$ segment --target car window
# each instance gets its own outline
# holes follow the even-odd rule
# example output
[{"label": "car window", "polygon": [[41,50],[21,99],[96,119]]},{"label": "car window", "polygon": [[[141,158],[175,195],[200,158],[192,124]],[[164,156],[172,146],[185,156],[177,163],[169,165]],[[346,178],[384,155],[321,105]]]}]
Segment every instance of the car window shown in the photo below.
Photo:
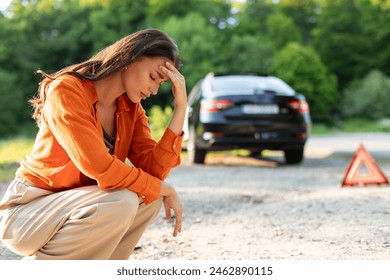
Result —
[{"label": "car window", "polygon": [[263,91],[261,90],[273,91],[277,93],[284,94],[293,95],[295,92],[290,86],[280,79],[275,77],[263,77],[247,76],[249,77],[241,76],[228,76],[224,77],[215,77],[211,81],[211,90],[214,92],[220,92],[222,91],[226,93],[230,92],[245,91],[252,93],[256,90]]}]

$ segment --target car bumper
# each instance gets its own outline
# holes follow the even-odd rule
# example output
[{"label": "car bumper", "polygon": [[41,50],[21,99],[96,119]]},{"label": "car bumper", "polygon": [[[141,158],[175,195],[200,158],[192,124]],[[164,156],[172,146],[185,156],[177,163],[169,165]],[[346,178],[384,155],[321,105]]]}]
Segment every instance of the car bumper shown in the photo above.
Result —
[{"label": "car bumper", "polygon": [[211,150],[245,149],[260,149],[283,150],[303,148],[309,136],[309,131],[308,126],[302,126],[292,125],[287,128],[270,130],[263,127],[249,126],[250,127],[240,126],[220,126],[204,126],[203,132],[198,135],[197,146],[204,149]]}]

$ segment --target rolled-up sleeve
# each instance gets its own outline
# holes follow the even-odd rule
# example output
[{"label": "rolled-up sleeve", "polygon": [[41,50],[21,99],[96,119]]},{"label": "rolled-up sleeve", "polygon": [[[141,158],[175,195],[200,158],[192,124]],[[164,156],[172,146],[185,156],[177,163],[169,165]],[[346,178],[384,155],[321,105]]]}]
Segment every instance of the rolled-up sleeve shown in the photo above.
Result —
[{"label": "rolled-up sleeve", "polygon": [[184,132],[178,136],[171,130],[167,128],[164,133],[161,139],[158,143],[155,153],[158,155],[157,159],[161,164],[165,164],[169,167],[172,168],[180,165],[180,155],[182,148],[182,143],[184,135]]}]

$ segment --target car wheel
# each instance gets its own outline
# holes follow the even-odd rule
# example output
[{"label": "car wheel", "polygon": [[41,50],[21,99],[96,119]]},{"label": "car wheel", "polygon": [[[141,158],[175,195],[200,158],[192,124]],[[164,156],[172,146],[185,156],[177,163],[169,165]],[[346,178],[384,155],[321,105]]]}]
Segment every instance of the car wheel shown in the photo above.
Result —
[{"label": "car wheel", "polygon": [[204,164],[206,156],[207,151],[196,146],[196,139],[195,128],[191,125],[189,132],[189,138],[187,148],[188,158],[190,162],[191,163],[200,164]]},{"label": "car wheel", "polygon": [[304,152],[303,146],[302,148],[296,149],[286,150],[284,151],[285,159],[287,164],[294,164],[299,163],[303,160]]}]

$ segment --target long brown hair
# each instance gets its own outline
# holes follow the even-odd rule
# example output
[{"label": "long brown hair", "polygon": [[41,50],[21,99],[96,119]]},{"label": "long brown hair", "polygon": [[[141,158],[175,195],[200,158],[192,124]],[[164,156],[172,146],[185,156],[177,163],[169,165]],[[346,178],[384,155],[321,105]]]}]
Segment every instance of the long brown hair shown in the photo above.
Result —
[{"label": "long brown hair", "polygon": [[32,117],[39,123],[42,108],[46,99],[45,95],[47,81],[51,81],[64,74],[72,74],[80,78],[94,81],[102,79],[134,62],[138,58],[144,55],[150,57],[154,57],[158,56],[165,57],[172,61],[177,68],[181,66],[181,62],[177,46],[173,40],[165,33],[156,29],[146,29],[131,34],[119,40],[113,44],[105,48],[86,61],[66,67],[54,73],[49,74],[41,70],[36,71],[44,77],[39,85],[37,95],[28,102],[33,105],[34,111]]}]

